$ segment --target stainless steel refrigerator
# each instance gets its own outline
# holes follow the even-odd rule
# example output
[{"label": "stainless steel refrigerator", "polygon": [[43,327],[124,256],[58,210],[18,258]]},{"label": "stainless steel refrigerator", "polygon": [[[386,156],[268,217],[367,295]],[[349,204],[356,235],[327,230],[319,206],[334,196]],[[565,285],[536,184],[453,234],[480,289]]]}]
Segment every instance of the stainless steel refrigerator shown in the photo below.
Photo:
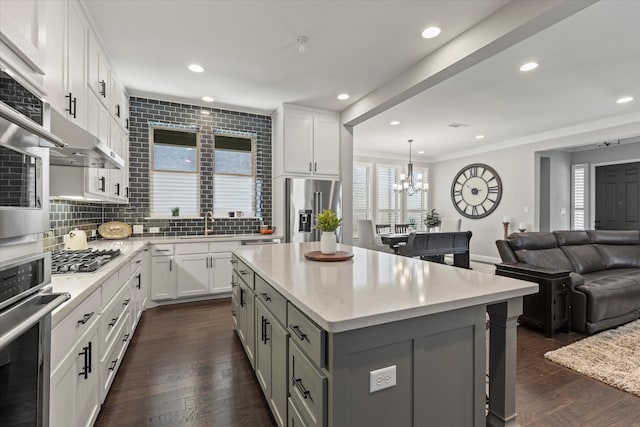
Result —
[{"label": "stainless steel refrigerator", "polygon": [[[296,178],[285,178],[285,243],[319,241],[321,232],[314,228],[317,214],[321,213],[326,209],[330,209],[335,212],[338,217],[342,217],[342,199],[341,183],[337,181]],[[336,232],[338,242],[342,242],[341,227]]]}]

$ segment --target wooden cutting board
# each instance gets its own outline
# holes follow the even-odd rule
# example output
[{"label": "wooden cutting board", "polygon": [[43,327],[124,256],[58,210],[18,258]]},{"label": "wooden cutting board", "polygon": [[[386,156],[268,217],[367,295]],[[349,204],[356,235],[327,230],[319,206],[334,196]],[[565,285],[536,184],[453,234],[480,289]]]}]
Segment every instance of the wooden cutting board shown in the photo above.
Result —
[{"label": "wooden cutting board", "polygon": [[304,253],[305,258],[316,261],[332,262],[337,261],[342,261],[350,259],[355,255],[351,252],[343,251],[337,251],[333,254],[322,254],[321,251],[312,251]]}]

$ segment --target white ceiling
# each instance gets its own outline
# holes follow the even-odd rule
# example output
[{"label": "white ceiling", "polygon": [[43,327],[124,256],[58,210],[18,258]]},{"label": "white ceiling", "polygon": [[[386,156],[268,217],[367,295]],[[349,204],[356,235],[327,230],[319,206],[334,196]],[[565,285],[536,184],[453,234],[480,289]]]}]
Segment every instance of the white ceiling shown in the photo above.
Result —
[{"label": "white ceiling", "polygon": [[[505,5],[509,0],[339,1],[295,1],[135,0],[124,3],[112,0],[85,0],[84,4],[122,81],[132,94],[154,94],[161,98],[214,107],[269,112],[285,102],[339,111],[362,98]],[[486,144],[504,143],[561,128],[616,116],[640,114],[640,44],[636,27],[640,19],[640,0],[603,0],[551,27],[355,127],[354,151],[405,157],[408,151],[407,138],[415,139],[414,152],[425,150],[425,160],[439,158]],[[430,25],[442,26],[443,35],[429,41],[420,37],[421,30]],[[541,63],[538,69],[525,75],[517,70],[520,64],[532,58]],[[305,54],[299,54],[296,39],[300,34],[309,37]],[[204,66],[206,72],[195,75],[185,67],[194,62]],[[628,94],[636,97],[636,101],[623,105],[614,103],[619,96]],[[352,98],[346,102],[335,99],[339,92],[348,92]],[[209,105],[199,99],[206,94],[217,100]],[[446,126],[454,121],[470,126],[454,129]],[[473,138],[479,132],[487,136],[481,143]],[[389,127],[390,120],[401,120],[401,126]]]}]

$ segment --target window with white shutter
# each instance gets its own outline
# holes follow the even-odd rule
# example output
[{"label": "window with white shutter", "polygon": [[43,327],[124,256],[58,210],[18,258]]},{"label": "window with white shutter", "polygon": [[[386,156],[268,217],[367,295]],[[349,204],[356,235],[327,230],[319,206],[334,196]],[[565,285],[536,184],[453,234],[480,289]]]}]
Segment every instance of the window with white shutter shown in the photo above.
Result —
[{"label": "window with white shutter", "polygon": [[154,217],[166,217],[173,216],[190,217],[199,216],[199,136],[196,130],[192,130],[163,128],[151,128],[151,139],[152,155],[150,171],[150,214]]},{"label": "window with white shutter", "polygon": [[584,230],[586,226],[586,188],[587,168],[587,164],[577,164],[572,166],[572,194],[571,198],[572,212],[572,222],[571,226],[573,230]]},{"label": "window with white shutter", "polygon": [[401,215],[399,199],[398,195],[393,189],[393,184],[397,182],[400,171],[397,167],[389,166],[377,165],[376,170],[376,211],[375,224],[395,224],[400,223]]},{"label": "window with white shutter", "polygon": [[242,211],[245,216],[251,217],[255,216],[255,167],[254,144],[252,138],[234,135],[225,135],[215,134],[213,198],[215,216],[227,216],[230,211]]},{"label": "window with white shutter", "polygon": [[355,163],[353,169],[353,235],[355,239],[358,235],[358,220],[365,219],[371,219],[371,199],[370,194],[371,190],[370,179],[371,169],[371,164],[363,164]]},{"label": "window with white shutter", "polygon": [[[406,214],[407,222],[412,227],[416,229],[422,229],[426,206],[427,193],[423,192],[418,192],[414,194],[406,196]],[[426,178],[427,170],[414,169],[414,176],[419,180],[426,183],[427,182]]]}]

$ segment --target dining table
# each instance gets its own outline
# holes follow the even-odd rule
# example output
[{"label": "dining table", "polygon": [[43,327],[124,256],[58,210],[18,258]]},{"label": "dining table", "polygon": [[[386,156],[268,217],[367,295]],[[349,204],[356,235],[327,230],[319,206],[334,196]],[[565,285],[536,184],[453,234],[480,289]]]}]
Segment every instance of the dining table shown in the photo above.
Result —
[{"label": "dining table", "polygon": [[[441,262],[444,260],[444,255],[453,254],[454,262],[454,266],[470,269],[470,258],[469,245],[471,234],[468,230],[458,232],[417,232],[421,237],[429,240],[432,244],[427,243],[423,249],[414,253],[410,250],[403,249],[403,255],[408,256],[420,256],[422,259]],[[400,254],[400,249],[408,243],[413,233],[390,233],[379,235],[383,244],[387,244],[396,254]]]}]

